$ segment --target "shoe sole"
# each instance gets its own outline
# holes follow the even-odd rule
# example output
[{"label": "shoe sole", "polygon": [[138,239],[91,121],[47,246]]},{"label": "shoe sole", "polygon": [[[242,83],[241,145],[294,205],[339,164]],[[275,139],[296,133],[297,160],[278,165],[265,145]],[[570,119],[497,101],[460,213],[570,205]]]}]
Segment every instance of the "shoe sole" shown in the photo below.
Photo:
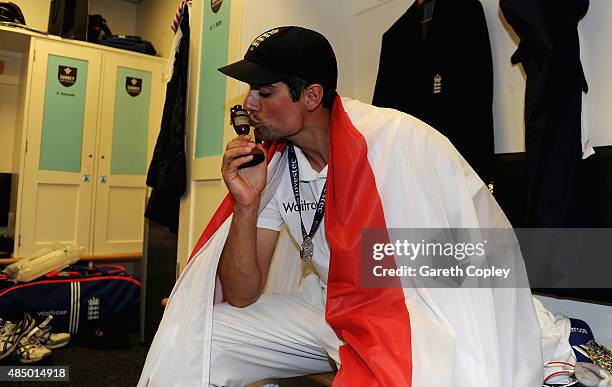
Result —
[{"label": "shoe sole", "polygon": [[67,342],[64,342],[52,345],[43,345],[45,348],[50,349],[57,349],[66,346],[69,342],[70,341],[65,341]]},{"label": "shoe sole", "polygon": [[36,324],[35,320],[32,320],[32,323],[31,323],[29,328],[25,330],[22,333],[17,339],[14,344],[8,351],[1,355],[0,356],[0,360],[1,360],[13,353],[15,351],[20,340],[26,335],[34,328]]},{"label": "shoe sole", "polygon": [[41,357],[36,359],[23,359],[19,358],[20,362],[25,364],[29,364],[38,362],[42,360],[46,357],[52,354],[49,352],[47,353]]}]

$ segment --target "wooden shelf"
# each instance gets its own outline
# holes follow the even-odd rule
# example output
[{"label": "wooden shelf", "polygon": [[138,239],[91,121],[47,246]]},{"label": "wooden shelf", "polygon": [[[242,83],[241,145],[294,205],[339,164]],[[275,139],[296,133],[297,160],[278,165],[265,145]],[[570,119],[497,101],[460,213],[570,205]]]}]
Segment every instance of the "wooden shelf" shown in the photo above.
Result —
[{"label": "wooden shelf", "polygon": [[111,254],[89,255],[82,255],[80,260],[85,261],[137,261],[143,258],[143,253],[124,253],[122,254]]},{"label": "wooden shelf", "polygon": [[[142,259],[143,255],[142,253],[124,253],[122,254],[112,254],[90,255],[81,255],[80,261],[104,262],[109,261],[119,262],[134,261],[138,261]],[[6,265],[11,264],[17,261],[23,257],[17,257],[13,258],[8,258],[0,259],[0,265]]]},{"label": "wooden shelf", "polygon": [[2,74],[0,74],[0,84],[10,85],[15,86],[19,85],[19,77],[14,76],[10,76]]}]

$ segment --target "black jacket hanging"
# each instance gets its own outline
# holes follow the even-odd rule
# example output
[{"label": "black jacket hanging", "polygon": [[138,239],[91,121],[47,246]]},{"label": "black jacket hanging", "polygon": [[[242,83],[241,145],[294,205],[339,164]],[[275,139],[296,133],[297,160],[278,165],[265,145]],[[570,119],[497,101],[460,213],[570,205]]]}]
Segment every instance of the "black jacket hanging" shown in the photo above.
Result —
[{"label": "black jacket hanging", "polygon": [[560,2],[553,0],[501,0],[500,7],[505,17],[521,40],[518,49],[512,57],[512,63],[521,63],[526,73],[525,120],[525,140],[528,168],[528,183],[526,227],[555,227],[580,226],[577,195],[578,185],[578,169],[582,154],[581,143],[581,115],[582,93],[588,90],[581,62],[577,27],[579,21],[588,9],[589,0],[575,0]]},{"label": "black jacket hanging", "polygon": [[185,147],[187,83],[189,52],[189,38],[190,34],[188,8],[185,4],[180,25],[182,36],[175,57],[173,73],[170,81],[167,86],[161,126],[147,177],[147,185],[153,188],[145,213],[146,217],[158,223],[168,226],[172,232],[177,232],[180,208],[180,199],[186,188],[186,170]]},{"label": "black jacket hanging", "polygon": [[494,151],[492,105],[493,93],[493,76],[491,50],[486,22],[482,6],[478,0],[435,0],[432,19],[425,37],[421,23],[421,11],[416,2],[398,19],[383,36],[380,62],[373,100],[374,105],[394,108],[410,114],[426,122],[446,136],[455,146],[485,182],[491,182],[493,175],[493,161]]}]

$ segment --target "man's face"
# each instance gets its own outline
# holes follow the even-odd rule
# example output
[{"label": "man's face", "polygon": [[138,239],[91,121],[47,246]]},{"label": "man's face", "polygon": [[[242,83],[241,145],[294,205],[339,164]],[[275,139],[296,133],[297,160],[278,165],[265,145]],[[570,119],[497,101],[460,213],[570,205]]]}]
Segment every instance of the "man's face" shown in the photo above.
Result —
[{"label": "man's face", "polygon": [[269,141],[284,138],[290,138],[301,130],[303,126],[303,112],[301,103],[293,101],[286,84],[282,82],[278,82],[273,84],[262,86],[252,86],[244,102],[244,108],[249,111],[251,124],[255,129],[255,135],[258,140],[263,141]]}]

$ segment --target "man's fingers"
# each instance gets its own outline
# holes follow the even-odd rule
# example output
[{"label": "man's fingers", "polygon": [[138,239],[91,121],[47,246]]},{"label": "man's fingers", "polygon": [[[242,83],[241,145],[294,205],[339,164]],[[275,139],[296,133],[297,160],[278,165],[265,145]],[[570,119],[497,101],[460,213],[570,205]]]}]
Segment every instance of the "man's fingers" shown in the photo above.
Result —
[{"label": "man's fingers", "polygon": [[253,148],[249,147],[238,147],[225,152],[223,159],[222,169],[222,173],[232,173],[237,172],[238,168],[243,164],[253,159],[252,152]]},{"label": "man's fingers", "polygon": [[237,147],[244,146],[248,146],[249,143],[253,142],[249,141],[250,137],[249,135],[241,135],[228,142],[226,146],[226,150],[228,150]]},{"label": "man's fingers", "polygon": [[229,142],[226,147],[226,151],[236,148],[241,147],[245,147],[249,146],[249,142],[245,140],[234,140],[230,142]]},{"label": "man's fingers", "polygon": [[243,156],[252,154],[253,148],[249,146],[244,146],[240,147],[236,147],[229,150],[225,152],[224,157],[224,162],[229,163],[234,159]]},{"label": "man's fingers", "polygon": [[233,169],[238,169],[241,165],[246,163],[252,160],[254,155],[250,154],[249,155],[238,157],[231,160],[229,164],[229,167]]}]

